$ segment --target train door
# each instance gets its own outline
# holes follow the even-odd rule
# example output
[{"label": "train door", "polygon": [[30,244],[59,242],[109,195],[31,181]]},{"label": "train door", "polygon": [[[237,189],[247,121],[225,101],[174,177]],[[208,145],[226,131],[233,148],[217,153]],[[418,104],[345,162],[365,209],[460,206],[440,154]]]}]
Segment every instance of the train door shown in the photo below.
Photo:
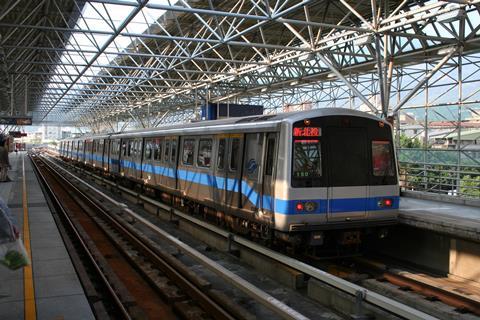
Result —
[{"label": "train door", "polygon": [[176,189],[177,187],[177,166],[179,138],[177,137],[172,137],[170,141],[170,153],[169,170],[171,179],[169,181],[167,186],[171,188]]},{"label": "train door", "polygon": [[142,179],[142,174],[143,156],[144,142],[145,138],[141,138],[136,140],[137,144],[136,147],[137,147],[136,151],[135,162],[136,163],[135,168],[136,168],[135,173],[135,178],[139,180]]},{"label": "train door", "polygon": [[328,176],[328,221],[347,221],[366,218],[368,188],[368,177],[369,173],[368,158],[366,155],[367,145],[367,134],[365,128],[328,128],[327,164]]},{"label": "train door", "polygon": [[147,181],[147,183],[152,184],[154,183],[154,177],[152,161],[153,155],[153,150],[152,139],[150,139],[146,138],[144,142],[143,154],[142,171],[142,180]]},{"label": "train door", "polygon": [[227,173],[226,169],[228,165],[227,163],[228,145],[228,135],[218,135],[216,141],[216,153],[214,169],[216,183],[214,184],[215,188],[213,188],[213,199],[215,203],[223,205],[225,203],[227,191]]},{"label": "train door", "polygon": [[123,150],[120,139],[116,139],[114,140],[110,140],[110,144],[109,165],[109,172],[112,173],[119,173],[119,166],[120,162],[121,154]]},{"label": "train door", "polygon": [[84,162],[85,160],[85,145],[84,141],[79,141],[78,152],[79,153],[78,160],[80,162]]},{"label": "train door", "polygon": [[143,138],[139,138],[141,139],[136,139],[132,140],[133,142],[132,148],[133,148],[131,156],[131,167],[130,176],[136,179],[141,179],[141,174],[142,154],[142,150]]},{"label": "train door", "polygon": [[265,150],[263,171],[262,196],[262,210],[274,213],[274,196],[275,174],[276,165],[277,143],[277,133],[267,133],[266,136]]},{"label": "train door", "polygon": [[103,142],[103,147],[101,151],[101,163],[103,170],[108,172],[110,168],[108,159],[109,159],[110,144],[110,140],[108,139],[104,139]]},{"label": "train door", "polygon": [[240,189],[242,175],[241,170],[242,166],[243,154],[243,134],[230,134],[228,141],[228,154],[226,170],[226,180],[225,187],[226,191],[225,194],[226,198],[225,201],[226,205],[233,208],[237,208],[241,207],[241,187]]},{"label": "train door", "polygon": [[161,169],[160,184],[166,187],[169,183],[171,173],[169,169],[170,169],[169,160],[170,162],[170,140],[168,137],[164,137],[161,141],[162,148],[163,152],[161,155],[162,164],[161,165]]},{"label": "train door", "polygon": [[254,212],[258,210],[261,206],[262,193],[261,169],[262,157],[263,153],[264,135],[263,133],[250,133],[245,135],[244,159],[241,185],[242,201],[242,208]]}]

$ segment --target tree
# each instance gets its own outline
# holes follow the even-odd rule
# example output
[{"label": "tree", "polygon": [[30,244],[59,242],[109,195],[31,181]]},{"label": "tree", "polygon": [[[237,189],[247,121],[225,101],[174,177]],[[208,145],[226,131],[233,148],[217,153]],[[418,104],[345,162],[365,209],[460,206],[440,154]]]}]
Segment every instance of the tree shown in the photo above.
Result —
[{"label": "tree", "polygon": [[400,148],[422,148],[423,146],[423,144],[420,139],[416,138],[408,137],[406,134],[402,133],[400,135]]},{"label": "tree", "polygon": [[480,198],[480,176],[472,177],[469,175],[465,175],[461,180],[460,187],[460,191],[464,197],[465,196],[466,196],[474,198]]}]

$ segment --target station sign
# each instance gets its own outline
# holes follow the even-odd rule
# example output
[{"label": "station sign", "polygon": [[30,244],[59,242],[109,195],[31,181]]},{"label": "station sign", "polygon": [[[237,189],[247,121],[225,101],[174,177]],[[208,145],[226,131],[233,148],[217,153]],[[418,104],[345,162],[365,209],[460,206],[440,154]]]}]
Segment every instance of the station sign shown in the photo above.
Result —
[{"label": "station sign", "polygon": [[26,137],[27,135],[27,133],[23,133],[19,131],[9,131],[9,135],[13,137],[13,138],[17,138]]},{"label": "station sign", "polygon": [[1,117],[0,115],[0,125],[32,125],[32,117]]}]

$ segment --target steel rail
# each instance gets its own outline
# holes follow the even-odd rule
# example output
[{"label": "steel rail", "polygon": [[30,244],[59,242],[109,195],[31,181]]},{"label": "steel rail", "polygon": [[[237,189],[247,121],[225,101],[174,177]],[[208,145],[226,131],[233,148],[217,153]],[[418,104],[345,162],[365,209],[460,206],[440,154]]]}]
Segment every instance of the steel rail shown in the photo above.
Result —
[{"label": "steel rail", "polygon": [[[141,200],[170,212],[173,214],[227,239],[232,242],[242,246],[307,275],[355,297],[360,291],[365,301],[403,318],[421,320],[432,320],[437,318],[430,315],[372,291],[330,274],[324,271],[302,262],[274,251],[249,240],[198,219],[172,207],[118,185],[108,180],[81,169],[88,174],[125,192]],[[133,217],[147,226],[156,231],[162,231],[159,228],[127,208],[125,204],[120,203],[106,195],[101,191],[90,186],[94,191],[106,197],[109,201],[125,207],[125,211]],[[66,173],[77,179],[89,187],[89,184],[63,168],[59,167]],[[167,234],[166,237],[174,242],[179,242],[179,240]]]}]

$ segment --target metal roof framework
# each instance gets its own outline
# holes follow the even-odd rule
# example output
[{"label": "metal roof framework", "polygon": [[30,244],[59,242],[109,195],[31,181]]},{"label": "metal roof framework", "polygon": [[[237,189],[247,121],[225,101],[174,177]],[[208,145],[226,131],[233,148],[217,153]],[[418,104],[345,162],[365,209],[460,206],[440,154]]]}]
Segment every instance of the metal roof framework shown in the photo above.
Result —
[{"label": "metal roof framework", "polygon": [[[478,0],[433,1],[385,0],[322,0],[251,0],[247,1],[177,0],[92,0],[84,1],[66,0],[8,0],[0,12],[0,66],[0,79],[5,83],[0,93],[0,108],[5,113],[32,113],[36,122],[74,123],[100,130],[117,130],[119,120],[123,126],[155,126],[162,123],[183,121],[195,115],[200,105],[210,102],[225,102],[264,101],[271,112],[278,111],[281,100],[289,99],[289,92],[294,91],[303,96],[313,91],[335,102],[340,91],[347,95],[352,107],[385,115],[399,110],[421,90],[425,84],[456,57],[478,52],[480,21]],[[413,87],[406,86],[401,101],[392,101],[392,89],[405,67],[427,62],[428,72],[419,74]],[[332,88],[330,93],[322,88]]]}]

